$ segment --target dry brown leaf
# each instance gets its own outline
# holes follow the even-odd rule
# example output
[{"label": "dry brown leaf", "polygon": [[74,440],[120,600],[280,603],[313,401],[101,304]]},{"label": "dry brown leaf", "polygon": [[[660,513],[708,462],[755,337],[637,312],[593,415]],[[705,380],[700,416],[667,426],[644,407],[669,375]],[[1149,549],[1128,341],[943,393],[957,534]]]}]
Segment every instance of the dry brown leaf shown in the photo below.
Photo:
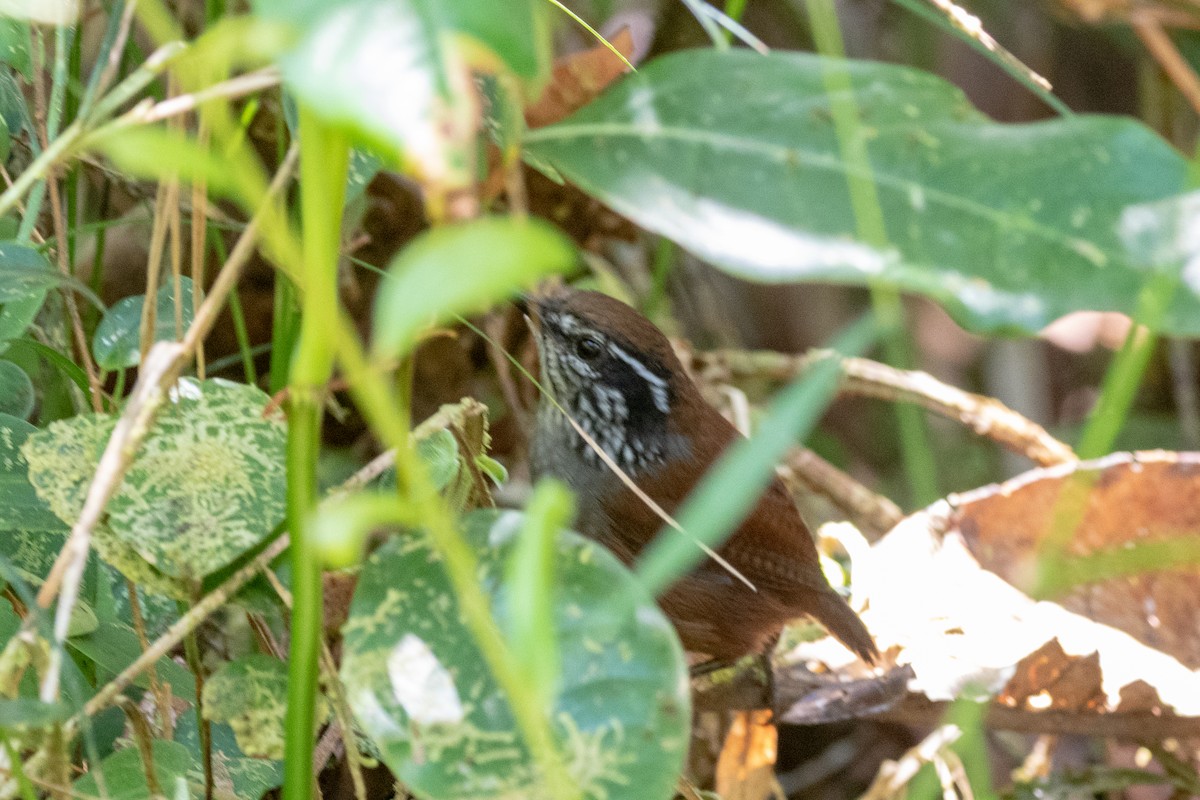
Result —
[{"label": "dry brown leaf", "polygon": [[899,664],[910,664],[915,674],[909,688],[935,701],[952,700],[964,694],[991,694],[1012,711],[1081,714],[1148,712],[1158,716],[1200,717],[1200,675],[1193,669],[1200,661],[1200,568],[1188,567],[1110,579],[1073,592],[1060,603],[1033,600],[1009,582],[1025,579],[1052,517],[1063,486],[1090,487],[1091,492],[1076,489],[1079,524],[1066,549],[1073,556],[1200,532],[1200,454],[1143,453],[1119,454],[1093,462],[1035,470],[1010,482],[951,497],[905,520],[873,547],[868,557],[856,561],[855,584],[869,599],[865,619],[882,648],[891,648]]},{"label": "dry brown leaf", "polygon": [[772,712],[767,709],[736,712],[718,761],[716,776],[716,792],[724,800],[765,800],[784,797],[775,779],[774,768],[777,756],[778,732],[772,720]]},{"label": "dry brown leaf", "polygon": [[[1068,556],[1085,556],[1105,551],[1117,553],[1135,543],[1144,544],[1200,534],[1200,454],[1159,452],[1112,456],[1085,467],[1064,466],[1029,472],[997,487],[988,487],[956,498],[957,511],[951,521],[982,566],[1017,586],[1027,585],[1054,513],[1061,512],[1064,490],[1079,494],[1079,518],[1068,548]],[[1147,645],[1168,653],[1193,669],[1200,668],[1200,567],[1192,566],[1115,578],[1079,587],[1058,601],[1067,609],[1124,631]]]}]

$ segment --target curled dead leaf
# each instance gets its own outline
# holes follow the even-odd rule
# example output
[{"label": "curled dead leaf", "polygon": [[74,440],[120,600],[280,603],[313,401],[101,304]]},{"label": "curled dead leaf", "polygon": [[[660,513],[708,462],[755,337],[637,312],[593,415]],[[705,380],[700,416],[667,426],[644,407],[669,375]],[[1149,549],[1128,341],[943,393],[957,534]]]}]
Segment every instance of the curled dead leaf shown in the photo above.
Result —
[{"label": "curled dead leaf", "polygon": [[[855,585],[868,599],[867,621],[881,648],[891,648],[897,662],[913,668],[909,689],[937,702],[972,694],[994,696],[1007,714],[1082,719],[1135,713],[1140,719],[1200,717],[1200,626],[1200,566],[1192,544],[1200,532],[1200,453],[1117,454],[1095,461],[1034,470],[1011,481],[951,497],[907,518],[873,547],[868,557],[856,562]],[[1038,601],[1016,588],[1034,574],[1054,523],[1071,525],[1050,542],[1062,548],[1058,569],[1069,580],[1084,579],[1057,602]],[[1136,571],[1129,571],[1118,557],[1133,552]],[[1159,562],[1135,554],[1159,555]]]}]

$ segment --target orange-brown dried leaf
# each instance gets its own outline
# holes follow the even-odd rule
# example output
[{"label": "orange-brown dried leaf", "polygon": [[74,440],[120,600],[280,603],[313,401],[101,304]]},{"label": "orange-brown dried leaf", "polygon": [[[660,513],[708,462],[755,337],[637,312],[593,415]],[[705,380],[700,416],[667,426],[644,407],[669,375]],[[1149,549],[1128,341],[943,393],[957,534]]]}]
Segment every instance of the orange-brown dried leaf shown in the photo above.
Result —
[{"label": "orange-brown dried leaf", "polygon": [[1023,707],[1029,704],[1030,698],[1038,696],[1048,687],[1056,683],[1064,673],[1070,658],[1062,648],[1057,639],[1053,639],[1031,653],[1019,663],[1012,678],[1006,687],[997,697],[998,702],[1014,707]]},{"label": "orange-brown dried leaf", "polygon": [[1102,674],[1098,653],[1093,653],[1087,656],[1072,658],[1056,682],[1047,688],[1051,696],[1051,709],[1069,711],[1099,711],[1105,707],[1106,699],[1102,683]]},{"label": "orange-brown dried leaf", "polygon": [[[546,126],[562,120],[595,98],[614,81],[628,70],[624,62],[602,43],[593,48],[561,57],[555,61],[550,82],[539,98],[525,109],[526,124],[532,128]],[[633,36],[628,28],[624,28],[609,40],[610,44],[628,60],[633,50]]]},{"label": "orange-brown dried leaf", "polygon": [[[1062,543],[1066,558],[1108,554],[1117,559],[1135,545],[1177,543],[1185,546],[1200,534],[1200,453],[1160,453],[1119,454],[1075,468],[1050,468],[1033,471],[1003,485],[982,490],[960,497],[954,522],[980,564],[1015,586],[1028,585],[1036,572],[1037,558],[1047,550],[1044,541],[1055,523],[1071,525]],[[1145,644],[1169,654],[1191,668],[1200,668],[1200,567],[1168,561],[1152,571],[1114,577],[1076,587],[1057,601],[1065,608],[1128,633]]]},{"label": "orange-brown dried leaf", "polygon": [[718,761],[715,791],[724,800],[764,800],[784,797],[774,776],[774,766],[777,758],[778,732],[772,720],[772,711],[760,709],[751,711],[740,711],[735,714]]},{"label": "orange-brown dried leaf", "polygon": [[1156,689],[1145,681],[1139,680],[1127,685],[1120,690],[1120,699],[1116,711],[1121,712],[1147,712],[1161,715],[1172,710],[1169,705],[1163,703]]}]

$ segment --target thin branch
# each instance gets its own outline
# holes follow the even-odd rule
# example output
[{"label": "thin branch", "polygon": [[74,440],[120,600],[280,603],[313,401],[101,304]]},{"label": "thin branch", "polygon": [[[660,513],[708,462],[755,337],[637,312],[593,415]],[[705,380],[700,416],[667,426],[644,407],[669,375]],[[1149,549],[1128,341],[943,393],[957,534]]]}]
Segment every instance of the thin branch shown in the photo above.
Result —
[{"label": "thin branch", "polygon": [[1134,13],[1130,19],[1130,24],[1150,53],[1183,96],[1196,112],[1200,114],[1200,78],[1180,52],[1155,16],[1147,13]]},{"label": "thin branch", "polygon": [[[205,288],[207,225],[208,202],[206,178],[198,172],[192,179],[192,201],[190,226],[191,244],[191,269],[193,284],[193,317],[198,312],[204,298]],[[198,378],[204,380],[206,371],[206,363],[203,340],[197,346],[195,357]],[[198,142],[205,150],[209,145],[208,125],[202,120],[198,124]]]},{"label": "thin branch", "polygon": [[1012,451],[1026,456],[1042,467],[1078,460],[1070,447],[1051,436],[1043,427],[1026,418],[994,398],[967,392],[944,383],[922,371],[902,371],[866,358],[842,359],[843,380],[842,391],[886,400],[912,402],[928,410],[962,423],[978,434],[990,438]]},{"label": "thin branch", "polygon": [[781,381],[793,379],[819,359],[839,357],[842,373],[840,392],[893,401],[913,403],[932,412],[956,421],[1043,466],[1072,462],[1078,460],[1070,447],[1051,436],[1044,428],[992,398],[967,392],[944,383],[924,372],[900,370],[865,358],[842,358],[827,351],[814,350],[799,356],[763,351],[744,351],[725,350],[703,353],[681,353],[705,380],[717,383],[764,377]]},{"label": "thin branch", "polygon": [[812,451],[805,448],[796,448],[790,452],[785,462],[776,470],[790,490],[801,488],[809,492],[814,492],[830,500],[853,522],[861,529],[867,530],[879,535],[890,530],[904,518],[903,511],[890,499],[871,490]]},{"label": "thin branch", "polygon": [[[35,118],[38,122],[36,133],[41,142],[43,153],[48,150],[51,139],[56,132],[57,122],[52,123],[48,117],[54,116],[56,120],[61,110],[63,90],[57,84],[53,87],[54,101],[52,107],[48,109],[43,74],[44,41],[39,30],[36,34],[36,45],[33,49]],[[91,407],[98,413],[103,410],[102,391],[96,366],[93,360],[73,291],[69,288],[64,288],[62,295],[75,342],[75,346],[88,378]],[[72,277],[69,255],[68,237],[56,167],[52,166],[47,170],[45,178],[48,190],[55,236],[55,251],[57,264],[60,272],[64,277]],[[56,54],[56,62],[66,57],[60,49]],[[55,78],[61,77],[56,63]]]},{"label": "thin branch", "polygon": [[103,95],[117,74],[136,8],[138,0],[126,0],[117,34],[109,51],[107,60],[103,69],[80,109],[81,116],[87,113],[95,99]]},{"label": "thin branch", "polygon": [[125,114],[118,120],[116,124],[146,124],[160,121],[190,112],[207,102],[218,99],[234,99],[275,87],[281,83],[281,75],[276,68],[264,68],[264,69],[244,74],[216,84],[196,92],[184,94],[150,105],[141,104]]},{"label": "thin branch", "polygon": [[157,324],[157,297],[162,260],[168,227],[168,217],[167,210],[177,200],[179,185],[174,179],[159,183],[155,200],[147,264],[144,299],[140,323],[140,341],[139,350],[143,362],[155,341],[155,331]]}]

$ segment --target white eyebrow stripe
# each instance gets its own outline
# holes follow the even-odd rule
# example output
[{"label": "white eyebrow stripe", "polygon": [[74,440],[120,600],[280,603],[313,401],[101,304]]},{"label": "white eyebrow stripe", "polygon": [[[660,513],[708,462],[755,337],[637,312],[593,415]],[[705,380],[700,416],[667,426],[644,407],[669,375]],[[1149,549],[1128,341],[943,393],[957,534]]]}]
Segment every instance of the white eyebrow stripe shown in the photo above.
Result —
[{"label": "white eyebrow stripe", "polygon": [[652,372],[643,364],[618,346],[610,342],[609,349],[612,353],[627,364],[641,377],[649,384],[654,403],[658,410],[664,414],[669,414],[670,410],[669,398],[666,381]]}]

